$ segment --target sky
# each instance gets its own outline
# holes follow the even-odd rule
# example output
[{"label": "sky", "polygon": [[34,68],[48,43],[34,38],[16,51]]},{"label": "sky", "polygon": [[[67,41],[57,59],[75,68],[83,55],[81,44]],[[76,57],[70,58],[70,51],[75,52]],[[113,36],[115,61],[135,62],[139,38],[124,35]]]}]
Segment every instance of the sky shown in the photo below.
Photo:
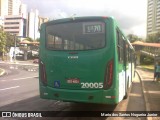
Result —
[{"label": "sky", "polygon": [[22,0],[22,3],[27,4],[28,10],[29,11],[32,9],[38,9],[39,11],[40,16],[44,17],[48,17],[51,19],[57,19],[74,16],[78,17],[81,16],[112,16],[116,19],[119,24],[119,25],[122,30],[126,35],[130,34],[134,34],[139,36],[140,37],[145,38],[146,36],[147,7],[147,0]]}]

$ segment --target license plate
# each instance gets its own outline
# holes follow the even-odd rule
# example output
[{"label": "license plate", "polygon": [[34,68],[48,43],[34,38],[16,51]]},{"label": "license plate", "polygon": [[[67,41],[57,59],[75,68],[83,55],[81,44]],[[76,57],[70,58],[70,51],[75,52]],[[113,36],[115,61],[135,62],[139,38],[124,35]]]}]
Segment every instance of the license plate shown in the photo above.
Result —
[{"label": "license plate", "polygon": [[76,78],[72,78],[74,79],[69,79],[68,78],[67,83],[72,84],[79,84],[80,82],[80,80]]}]

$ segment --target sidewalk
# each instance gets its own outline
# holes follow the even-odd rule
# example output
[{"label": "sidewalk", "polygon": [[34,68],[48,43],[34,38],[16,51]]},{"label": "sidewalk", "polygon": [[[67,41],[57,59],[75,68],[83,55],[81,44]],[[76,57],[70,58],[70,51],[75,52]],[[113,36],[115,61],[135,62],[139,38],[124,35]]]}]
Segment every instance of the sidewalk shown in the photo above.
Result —
[{"label": "sidewalk", "polygon": [[[151,71],[144,69],[140,68],[142,67],[137,67],[136,70],[138,73],[140,77],[142,83],[142,87],[145,101],[146,105],[146,111],[160,111],[160,80],[159,82],[155,81],[153,81],[153,79],[154,73]],[[148,119],[153,120],[160,120],[160,117],[151,117]]]},{"label": "sidewalk", "polygon": [[[36,71],[36,69],[34,68],[27,67],[29,66],[37,67],[40,66],[36,63],[33,63],[33,60],[21,61],[17,60],[12,62],[8,60],[3,61],[1,60],[0,59],[0,64],[8,64],[13,65],[11,64],[16,65],[22,65],[27,66],[23,68],[28,71]],[[5,70],[1,68],[0,69],[0,76],[1,76],[5,74]]]},{"label": "sidewalk", "polygon": [[8,60],[3,61],[1,60],[0,59],[0,63],[9,64],[14,64],[27,65],[38,66],[38,64],[37,63],[33,63],[33,60],[21,61],[17,60],[15,61],[13,60],[12,62]]},{"label": "sidewalk", "polygon": [[0,76],[1,76],[5,74],[5,70],[0,68]]}]

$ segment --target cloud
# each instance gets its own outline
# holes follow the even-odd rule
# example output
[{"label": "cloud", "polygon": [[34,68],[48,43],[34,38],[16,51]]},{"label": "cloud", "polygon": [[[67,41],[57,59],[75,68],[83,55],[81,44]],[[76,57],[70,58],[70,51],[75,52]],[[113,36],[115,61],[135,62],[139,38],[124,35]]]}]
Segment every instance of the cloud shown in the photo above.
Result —
[{"label": "cloud", "polygon": [[83,0],[76,1],[78,0],[23,0],[22,2],[27,4],[29,9],[33,8],[37,8],[39,11],[40,15],[45,17],[56,18],[56,19],[65,17],[69,17],[74,14],[76,14],[76,16],[114,16],[115,18],[118,22],[121,28],[128,33],[137,33],[136,31],[140,31],[139,29],[144,32],[139,33],[140,34],[144,34],[141,36],[145,36],[145,34],[146,28],[142,28],[140,27],[145,27],[147,26],[143,25],[146,21],[146,15],[147,9],[146,11],[147,4],[146,0],[136,0],[132,1],[128,0]]}]

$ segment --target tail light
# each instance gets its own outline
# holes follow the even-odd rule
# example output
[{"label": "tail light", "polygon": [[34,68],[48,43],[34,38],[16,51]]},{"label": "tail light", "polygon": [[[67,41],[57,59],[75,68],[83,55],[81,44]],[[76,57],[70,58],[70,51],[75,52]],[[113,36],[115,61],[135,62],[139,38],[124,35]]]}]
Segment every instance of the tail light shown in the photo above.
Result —
[{"label": "tail light", "polygon": [[45,66],[41,60],[40,62],[40,74],[41,82],[45,85],[47,85],[47,79]]},{"label": "tail light", "polygon": [[113,80],[113,60],[109,61],[106,67],[106,70],[104,80],[104,89],[107,89],[111,87]]}]

